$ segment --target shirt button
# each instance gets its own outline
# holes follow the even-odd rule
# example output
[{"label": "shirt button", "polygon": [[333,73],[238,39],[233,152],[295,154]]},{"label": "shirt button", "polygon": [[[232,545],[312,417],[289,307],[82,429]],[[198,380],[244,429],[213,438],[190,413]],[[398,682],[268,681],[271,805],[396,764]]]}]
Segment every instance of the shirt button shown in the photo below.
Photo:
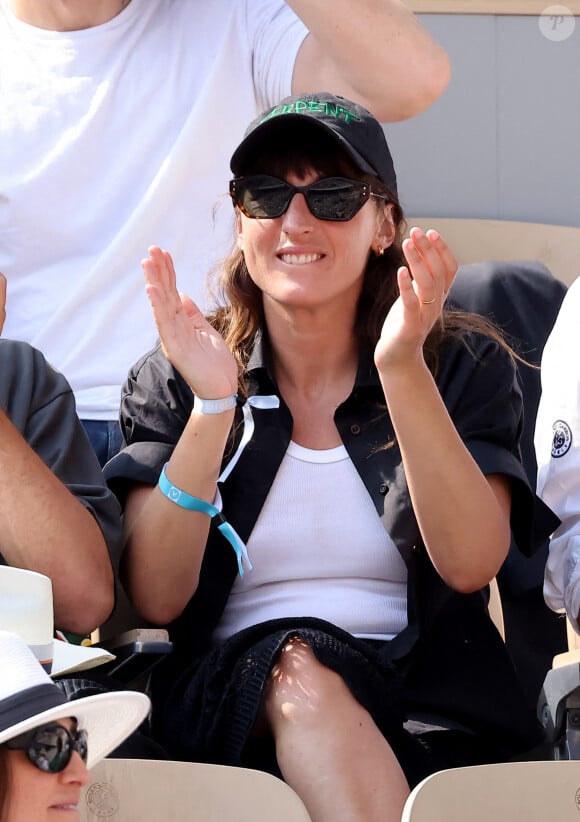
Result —
[{"label": "shirt button", "polygon": [[379,490],[382,495],[387,495],[385,494],[389,491],[387,483],[382,483],[380,486]]},{"label": "shirt button", "polygon": [[357,435],[361,433],[361,429],[360,425],[356,424],[351,425],[350,430],[353,435]]}]

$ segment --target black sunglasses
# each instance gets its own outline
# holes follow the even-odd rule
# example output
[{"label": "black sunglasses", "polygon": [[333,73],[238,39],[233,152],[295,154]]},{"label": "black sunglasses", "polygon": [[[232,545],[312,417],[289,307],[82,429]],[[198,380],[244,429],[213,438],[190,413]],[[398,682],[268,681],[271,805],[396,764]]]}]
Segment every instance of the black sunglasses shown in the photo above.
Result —
[{"label": "black sunglasses", "polygon": [[30,762],[42,771],[50,773],[57,773],[63,771],[69,763],[74,751],[78,752],[82,760],[86,763],[88,754],[87,733],[84,729],[71,732],[65,727],[57,723],[52,723],[41,726],[11,739],[4,743],[6,748],[25,751]]},{"label": "black sunglasses", "polygon": [[350,221],[367,201],[373,192],[369,184],[359,181],[341,177],[332,177],[319,179],[305,186],[295,186],[271,175],[258,174],[245,177],[237,177],[230,181],[229,193],[234,203],[246,217],[258,219],[272,219],[282,216],[288,208],[293,197],[298,193],[303,194],[310,211],[317,219],[329,221]]}]

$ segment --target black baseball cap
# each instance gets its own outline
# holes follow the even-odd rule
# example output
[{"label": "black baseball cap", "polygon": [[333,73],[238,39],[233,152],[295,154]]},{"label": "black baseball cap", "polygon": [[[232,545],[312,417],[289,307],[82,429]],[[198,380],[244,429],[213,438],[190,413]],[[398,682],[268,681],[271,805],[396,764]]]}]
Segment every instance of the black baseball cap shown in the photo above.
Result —
[{"label": "black baseball cap", "polygon": [[275,106],[258,116],[247,128],[244,138],[232,155],[230,166],[234,175],[241,175],[266,138],[273,138],[277,130],[299,126],[306,126],[321,130],[334,140],[354,162],[361,171],[375,176],[385,184],[393,194],[397,192],[396,176],[391,155],[382,126],[370,112],[358,104],[345,98],[327,93],[314,93],[287,97]]}]

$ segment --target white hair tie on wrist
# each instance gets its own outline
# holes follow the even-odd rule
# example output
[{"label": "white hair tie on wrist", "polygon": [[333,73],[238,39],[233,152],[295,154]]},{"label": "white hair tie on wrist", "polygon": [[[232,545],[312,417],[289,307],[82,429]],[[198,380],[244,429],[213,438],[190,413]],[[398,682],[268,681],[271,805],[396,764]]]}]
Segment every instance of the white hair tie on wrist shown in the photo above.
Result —
[{"label": "white hair tie on wrist", "polygon": [[237,404],[237,394],[235,394],[219,399],[203,399],[194,394],[194,410],[204,414],[219,414],[235,408]]}]

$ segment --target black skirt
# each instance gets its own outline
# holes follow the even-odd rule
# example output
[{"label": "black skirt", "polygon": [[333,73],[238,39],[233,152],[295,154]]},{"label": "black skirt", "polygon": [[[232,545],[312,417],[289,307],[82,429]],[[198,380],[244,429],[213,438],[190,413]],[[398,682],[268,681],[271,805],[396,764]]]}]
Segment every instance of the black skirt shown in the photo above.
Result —
[{"label": "black skirt", "polygon": [[[404,680],[393,664],[385,661],[384,642],[361,640],[325,621],[313,618],[272,620],[240,632],[187,667],[172,685],[163,682],[163,698],[154,691],[153,732],[171,758],[259,768],[280,776],[272,741],[257,740],[252,734],[269,674],[282,648],[291,637],[298,637],[308,644],[319,661],[340,675],[357,701],[367,710],[395,753],[411,786],[430,773],[444,768],[502,760],[504,752],[500,746],[465,729],[451,728],[432,730],[408,721],[404,697]],[[410,727],[421,728],[421,732],[411,732]]]}]

